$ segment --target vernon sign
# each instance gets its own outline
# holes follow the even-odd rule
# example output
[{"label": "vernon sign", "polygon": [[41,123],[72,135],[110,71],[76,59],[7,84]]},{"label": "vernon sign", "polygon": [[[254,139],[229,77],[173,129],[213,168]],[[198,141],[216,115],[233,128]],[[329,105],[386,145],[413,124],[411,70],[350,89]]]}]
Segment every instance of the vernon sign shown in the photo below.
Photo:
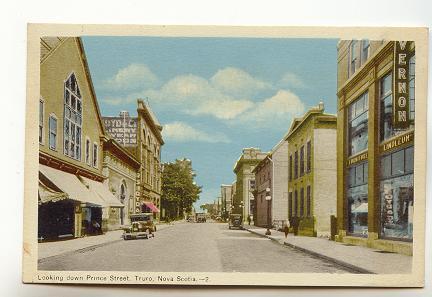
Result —
[{"label": "vernon sign", "polygon": [[408,53],[410,42],[408,41],[395,41],[394,48],[394,72],[393,95],[393,127],[396,129],[407,129],[410,123],[409,120],[409,72]]}]

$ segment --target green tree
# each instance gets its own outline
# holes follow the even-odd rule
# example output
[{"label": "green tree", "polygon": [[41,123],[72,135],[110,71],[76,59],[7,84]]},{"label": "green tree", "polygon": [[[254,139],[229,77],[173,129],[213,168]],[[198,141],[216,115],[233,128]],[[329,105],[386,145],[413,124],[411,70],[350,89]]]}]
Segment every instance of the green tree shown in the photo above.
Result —
[{"label": "green tree", "polygon": [[183,210],[187,212],[191,212],[193,203],[197,201],[201,192],[201,187],[194,182],[195,174],[193,171],[191,161],[187,159],[177,160],[172,163],[166,163],[163,165],[162,180],[162,188],[161,205],[165,210],[165,217],[172,219],[180,219],[183,215]]}]

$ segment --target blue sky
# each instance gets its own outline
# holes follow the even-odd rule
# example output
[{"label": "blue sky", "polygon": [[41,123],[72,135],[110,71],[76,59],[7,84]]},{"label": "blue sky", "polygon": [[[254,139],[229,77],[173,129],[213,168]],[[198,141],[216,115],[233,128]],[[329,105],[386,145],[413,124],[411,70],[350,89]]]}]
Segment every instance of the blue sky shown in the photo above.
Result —
[{"label": "blue sky", "polygon": [[277,39],[255,38],[209,38],[101,37],[83,37],[84,45],[102,116],[115,116],[123,109],[136,116],[136,98],[147,99],[159,122],[164,126],[163,133],[165,144],[162,149],[162,162],[172,161],[178,158],[190,158],[197,175],[197,183],[203,186],[201,197],[196,206],[216,199],[220,193],[220,184],[234,182],[233,166],[244,147],[257,147],[264,151],[269,151],[287,131],[293,118],[300,115],[323,99],[327,113],[336,113],[337,39]]}]

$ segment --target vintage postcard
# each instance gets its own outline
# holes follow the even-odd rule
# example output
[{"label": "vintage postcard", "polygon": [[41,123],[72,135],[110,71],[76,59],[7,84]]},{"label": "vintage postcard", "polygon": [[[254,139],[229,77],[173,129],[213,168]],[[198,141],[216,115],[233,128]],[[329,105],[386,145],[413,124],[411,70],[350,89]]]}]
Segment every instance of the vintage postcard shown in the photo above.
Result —
[{"label": "vintage postcard", "polygon": [[28,29],[28,75],[27,88],[23,282],[40,283],[293,286],[353,286],[422,287],[424,283],[424,257],[427,60],[428,31],[423,28],[344,28],[87,25],[29,24]]}]

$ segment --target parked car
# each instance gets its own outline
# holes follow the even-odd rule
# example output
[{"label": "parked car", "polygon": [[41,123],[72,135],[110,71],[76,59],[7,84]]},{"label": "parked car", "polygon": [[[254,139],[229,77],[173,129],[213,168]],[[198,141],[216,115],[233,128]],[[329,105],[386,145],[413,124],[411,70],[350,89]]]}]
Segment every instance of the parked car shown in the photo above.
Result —
[{"label": "parked car", "polygon": [[206,222],[206,214],[204,213],[196,213],[196,222],[199,223],[201,222],[204,223]]},{"label": "parked car", "polygon": [[243,229],[243,219],[241,214],[230,214],[229,219],[229,229],[235,228],[242,229]]},{"label": "parked car", "polygon": [[125,240],[143,238],[147,238],[154,237],[154,232],[156,232],[156,225],[154,224],[153,215],[152,213],[143,213],[139,214],[135,214],[131,215],[131,226],[124,228],[123,239]]}]

